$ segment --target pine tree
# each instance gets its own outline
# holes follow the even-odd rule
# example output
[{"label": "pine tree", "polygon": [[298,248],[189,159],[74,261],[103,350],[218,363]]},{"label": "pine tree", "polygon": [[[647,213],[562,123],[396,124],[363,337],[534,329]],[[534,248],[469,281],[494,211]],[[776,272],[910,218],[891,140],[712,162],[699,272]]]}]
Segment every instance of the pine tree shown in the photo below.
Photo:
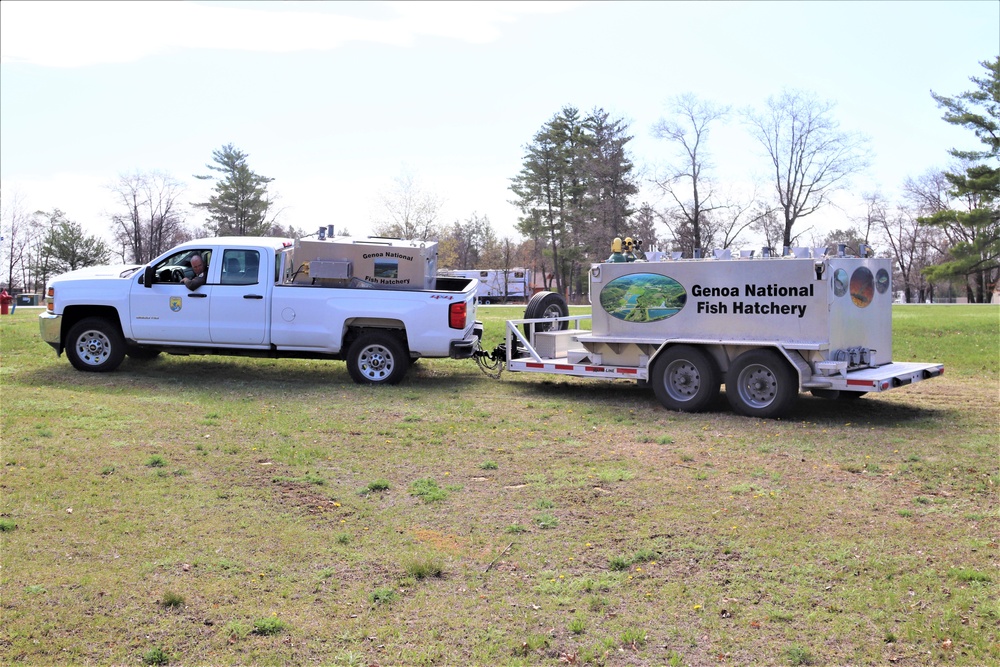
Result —
[{"label": "pine tree", "polygon": [[218,178],[212,175],[195,175],[197,179],[206,180],[217,179],[214,193],[207,202],[197,203],[196,207],[205,209],[210,215],[205,227],[214,235],[261,236],[269,235],[274,224],[273,216],[269,218],[273,202],[267,190],[267,185],[275,179],[259,175],[251,170],[247,163],[248,156],[230,143],[213,152],[213,164],[206,164],[207,168],[222,175]]},{"label": "pine tree", "polygon": [[931,281],[964,275],[972,280],[967,285],[969,300],[980,303],[989,301],[1000,270],[1000,55],[993,60],[980,63],[987,71],[985,78],[969,77],[978,88],[953,98],[931,93],[932,97],[945,111],[943,118],[946,122],[972,130],[984,147],[980,150],[951,149],[950,154],[966,165],[963,171],[944,173],[951,187],[949,194],[965,204],[965,210],[950,208],[919,219],[921,223],[942,229],[949,241],[950,260],[924,270]]},{"label": "pine tree", "polygon": [[527,147],[521,170],[512,180],[510,188],[517,198],[512,202],[522,210],[517,230],[530,239],[536,253],[535,261],[546,281],[546,288],[552,288],[545,265],[551,260],[554,288],[562,294],[566,289],[583,290],[586,278],[585,263],[605,258],[610,250],[610,238],[625,234],[627,219],[632,213],[630,199],[637,191],[626,146],[632,137],[627,134],[628,126],[623,120],[610,118],[602,109],[596,109],[582,119],[577,108],[567,105],[541,128]]}]

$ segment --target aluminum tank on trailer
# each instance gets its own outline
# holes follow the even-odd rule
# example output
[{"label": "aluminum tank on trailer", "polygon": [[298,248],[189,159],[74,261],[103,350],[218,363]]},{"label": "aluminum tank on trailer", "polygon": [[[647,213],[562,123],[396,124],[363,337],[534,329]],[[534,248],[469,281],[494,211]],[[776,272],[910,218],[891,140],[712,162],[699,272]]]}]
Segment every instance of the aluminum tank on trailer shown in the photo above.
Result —
[{"label": "aluminum tank on trailer", "polygon": [[875,366],[891,362],[891,265],[888,259],[842,257],[818,258],[713,259],[594,264],[591,269],[592,334],[584,337],[592,341],[652,343],[673,340],[738,344],[778,343],[786,349],[813,350],[813,355],[836,361],[848,361],[850,366]]}]

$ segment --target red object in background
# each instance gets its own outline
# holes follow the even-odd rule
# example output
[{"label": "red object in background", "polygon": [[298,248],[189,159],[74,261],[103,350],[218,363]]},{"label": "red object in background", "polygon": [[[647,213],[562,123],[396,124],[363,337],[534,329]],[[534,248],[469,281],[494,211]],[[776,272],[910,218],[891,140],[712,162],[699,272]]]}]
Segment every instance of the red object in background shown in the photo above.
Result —
[{"label": "red object in background", "polygon": [[12,296],[5,289],[0,292],[0,315],[8,315],[10,310],[10,305],[14,302],[14,297]]}]

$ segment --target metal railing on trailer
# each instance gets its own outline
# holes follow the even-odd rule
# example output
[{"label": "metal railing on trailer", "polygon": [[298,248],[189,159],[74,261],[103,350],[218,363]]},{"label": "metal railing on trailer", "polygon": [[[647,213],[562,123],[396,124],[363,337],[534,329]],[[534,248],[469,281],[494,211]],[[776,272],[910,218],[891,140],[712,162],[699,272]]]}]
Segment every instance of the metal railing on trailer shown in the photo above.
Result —
[{"label": "metal railing on trailer", "polygon": [[648,380],[648,367],[619,366],[604,364],[570,363],[566,357],[544,357],[538,352],[534,338],[535,334],[557,333],[561,331],[569,333],[575,330],[585,333],[580,325],[584,322],[590,322],[592,316],[588,314],[549,318],[507,320],[505,337],[506,363],[507,370],[513,372],[536,372],[595,378],[643,380]]}]

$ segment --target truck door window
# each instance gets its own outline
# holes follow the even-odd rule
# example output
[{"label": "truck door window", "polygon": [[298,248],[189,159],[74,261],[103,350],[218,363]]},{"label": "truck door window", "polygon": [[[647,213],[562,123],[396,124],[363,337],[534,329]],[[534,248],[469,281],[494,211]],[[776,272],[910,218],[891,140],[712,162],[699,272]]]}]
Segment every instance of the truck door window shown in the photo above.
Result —
[{"label": "truck door window", "polygon": [[156,283],[178,283],[184,278],[194,278],[194,272],[191,266],[191,257],[199,254],[202,258],[206,272],[209,270],[211,254],[211,250],[197,249],[185,249],[162,260],[154,265]]},{"label": "truck door window", "polygon": [[258,283],[258,277],[260,258],[259,252],[254,250],[234,249],[226,249],[223,254],[223,258],[221,284],[228,285],[249,285]]}]

